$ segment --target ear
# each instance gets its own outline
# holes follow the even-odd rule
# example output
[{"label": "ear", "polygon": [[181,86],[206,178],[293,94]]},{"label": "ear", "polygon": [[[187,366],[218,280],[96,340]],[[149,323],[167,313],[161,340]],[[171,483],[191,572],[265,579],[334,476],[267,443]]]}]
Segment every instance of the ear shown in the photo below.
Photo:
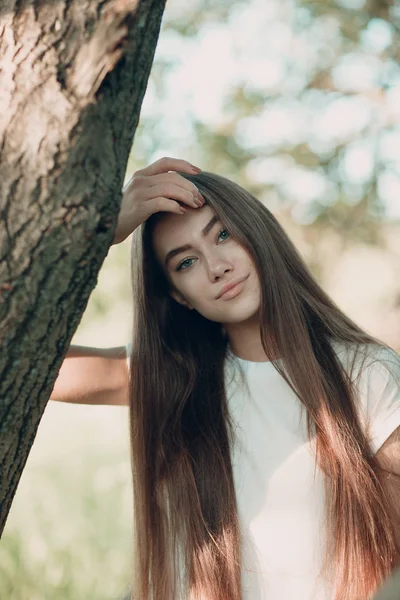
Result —
[{"label": "ear", "polygon": [[194,309],[193,308],[187,301],[181,293],[173,289],[169,292],[172,298],[176,301],[190,310]]}]

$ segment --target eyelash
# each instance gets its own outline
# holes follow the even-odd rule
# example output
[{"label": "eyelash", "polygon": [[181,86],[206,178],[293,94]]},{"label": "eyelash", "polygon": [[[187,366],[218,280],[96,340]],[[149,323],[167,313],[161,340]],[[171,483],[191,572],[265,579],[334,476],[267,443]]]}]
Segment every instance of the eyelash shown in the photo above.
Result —
[{"label": "eyelash", "polygon": [[[186,261],[190,260],[194,260],[192,259],[186,258],[188,259],[185,259],[179,263],[175,270],[177,271],[186,270],[192,265],[189,265],[189,267],[186,267],[182,269],[182,266]],[[218,234],[217,236],[217,240],[218,239],[222,232],[226,232],[230,237],[230,235],[227,229],[221,229]]]}]

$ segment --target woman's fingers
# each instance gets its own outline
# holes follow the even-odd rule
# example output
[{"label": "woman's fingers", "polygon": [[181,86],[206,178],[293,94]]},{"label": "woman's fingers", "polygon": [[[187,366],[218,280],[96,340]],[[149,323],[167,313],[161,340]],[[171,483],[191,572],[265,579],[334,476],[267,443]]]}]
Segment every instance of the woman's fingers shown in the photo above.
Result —
[{"label": "woman's fingers", "polygon": [[174,183],[167,182],[165,183],[161,183],[147,188],[143,190],[143,200],[149,200],[153,198],[163,197],[178,200],[192,207],[196,208],[204,203],[195,193],[195,189],[188,190]]},{"label": "woman's fingers", "polygon": [[150,214],[153,214],[157,212],[170,212],[178,214],[183,214],[186,212],[186,208],[181,206],[178,202],[165,197],[156,197],[148,201],[147,204],[150,210]]},{"label": "woman's fingers", "polygon": [[179,171],[184,172],[190,174],[195,174],[200,172],[201,170],[196,167],[192,165],[187,161],[181,159],[177,159],[169,157],[163,157],[145,168],[138,171],[136,171],[135,175],[143,175],[147,176],[156,175],[162,173],[166,173],[169,171]]},{"label": "woman's fingers", "polygon": [[171,172],[158,174],[147,178],[149,186],[156,186],[162,184],[174,184],[181,187],[186,190],[190,192],[204,202],[204,199],[195,184],[190,181],[186,179],[176,172],[172,171]]}]

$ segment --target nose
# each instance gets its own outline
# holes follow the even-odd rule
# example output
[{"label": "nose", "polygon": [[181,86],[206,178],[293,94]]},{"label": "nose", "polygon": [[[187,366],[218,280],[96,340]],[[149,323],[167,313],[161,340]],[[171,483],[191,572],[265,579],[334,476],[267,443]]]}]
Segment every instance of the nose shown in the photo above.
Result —
[{"label": "nose", "polygon": [[213,281],[217,280],[222,277],[225,273],[230,272],[232,269],[232,265],[223,260],[219,260],[214,263],[209,265],[209,274],[211,281]]}]

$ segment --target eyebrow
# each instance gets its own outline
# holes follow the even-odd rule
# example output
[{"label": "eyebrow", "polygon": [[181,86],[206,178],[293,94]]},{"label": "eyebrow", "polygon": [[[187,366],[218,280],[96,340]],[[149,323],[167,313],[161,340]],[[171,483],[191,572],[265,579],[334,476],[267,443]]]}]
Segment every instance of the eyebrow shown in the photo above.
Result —
[{"label": "eyebrow", "polygon": [[[175,256],[181,253],[193,248],[191,245],[187,244],[173,249],[168,252],[165,259],[165,265],[167,266],[169,261]],[[201,234],[204,238],[208,234],[216,223],[220,220],[218,216],[214,215],[208,223],[201,232]]]}]

